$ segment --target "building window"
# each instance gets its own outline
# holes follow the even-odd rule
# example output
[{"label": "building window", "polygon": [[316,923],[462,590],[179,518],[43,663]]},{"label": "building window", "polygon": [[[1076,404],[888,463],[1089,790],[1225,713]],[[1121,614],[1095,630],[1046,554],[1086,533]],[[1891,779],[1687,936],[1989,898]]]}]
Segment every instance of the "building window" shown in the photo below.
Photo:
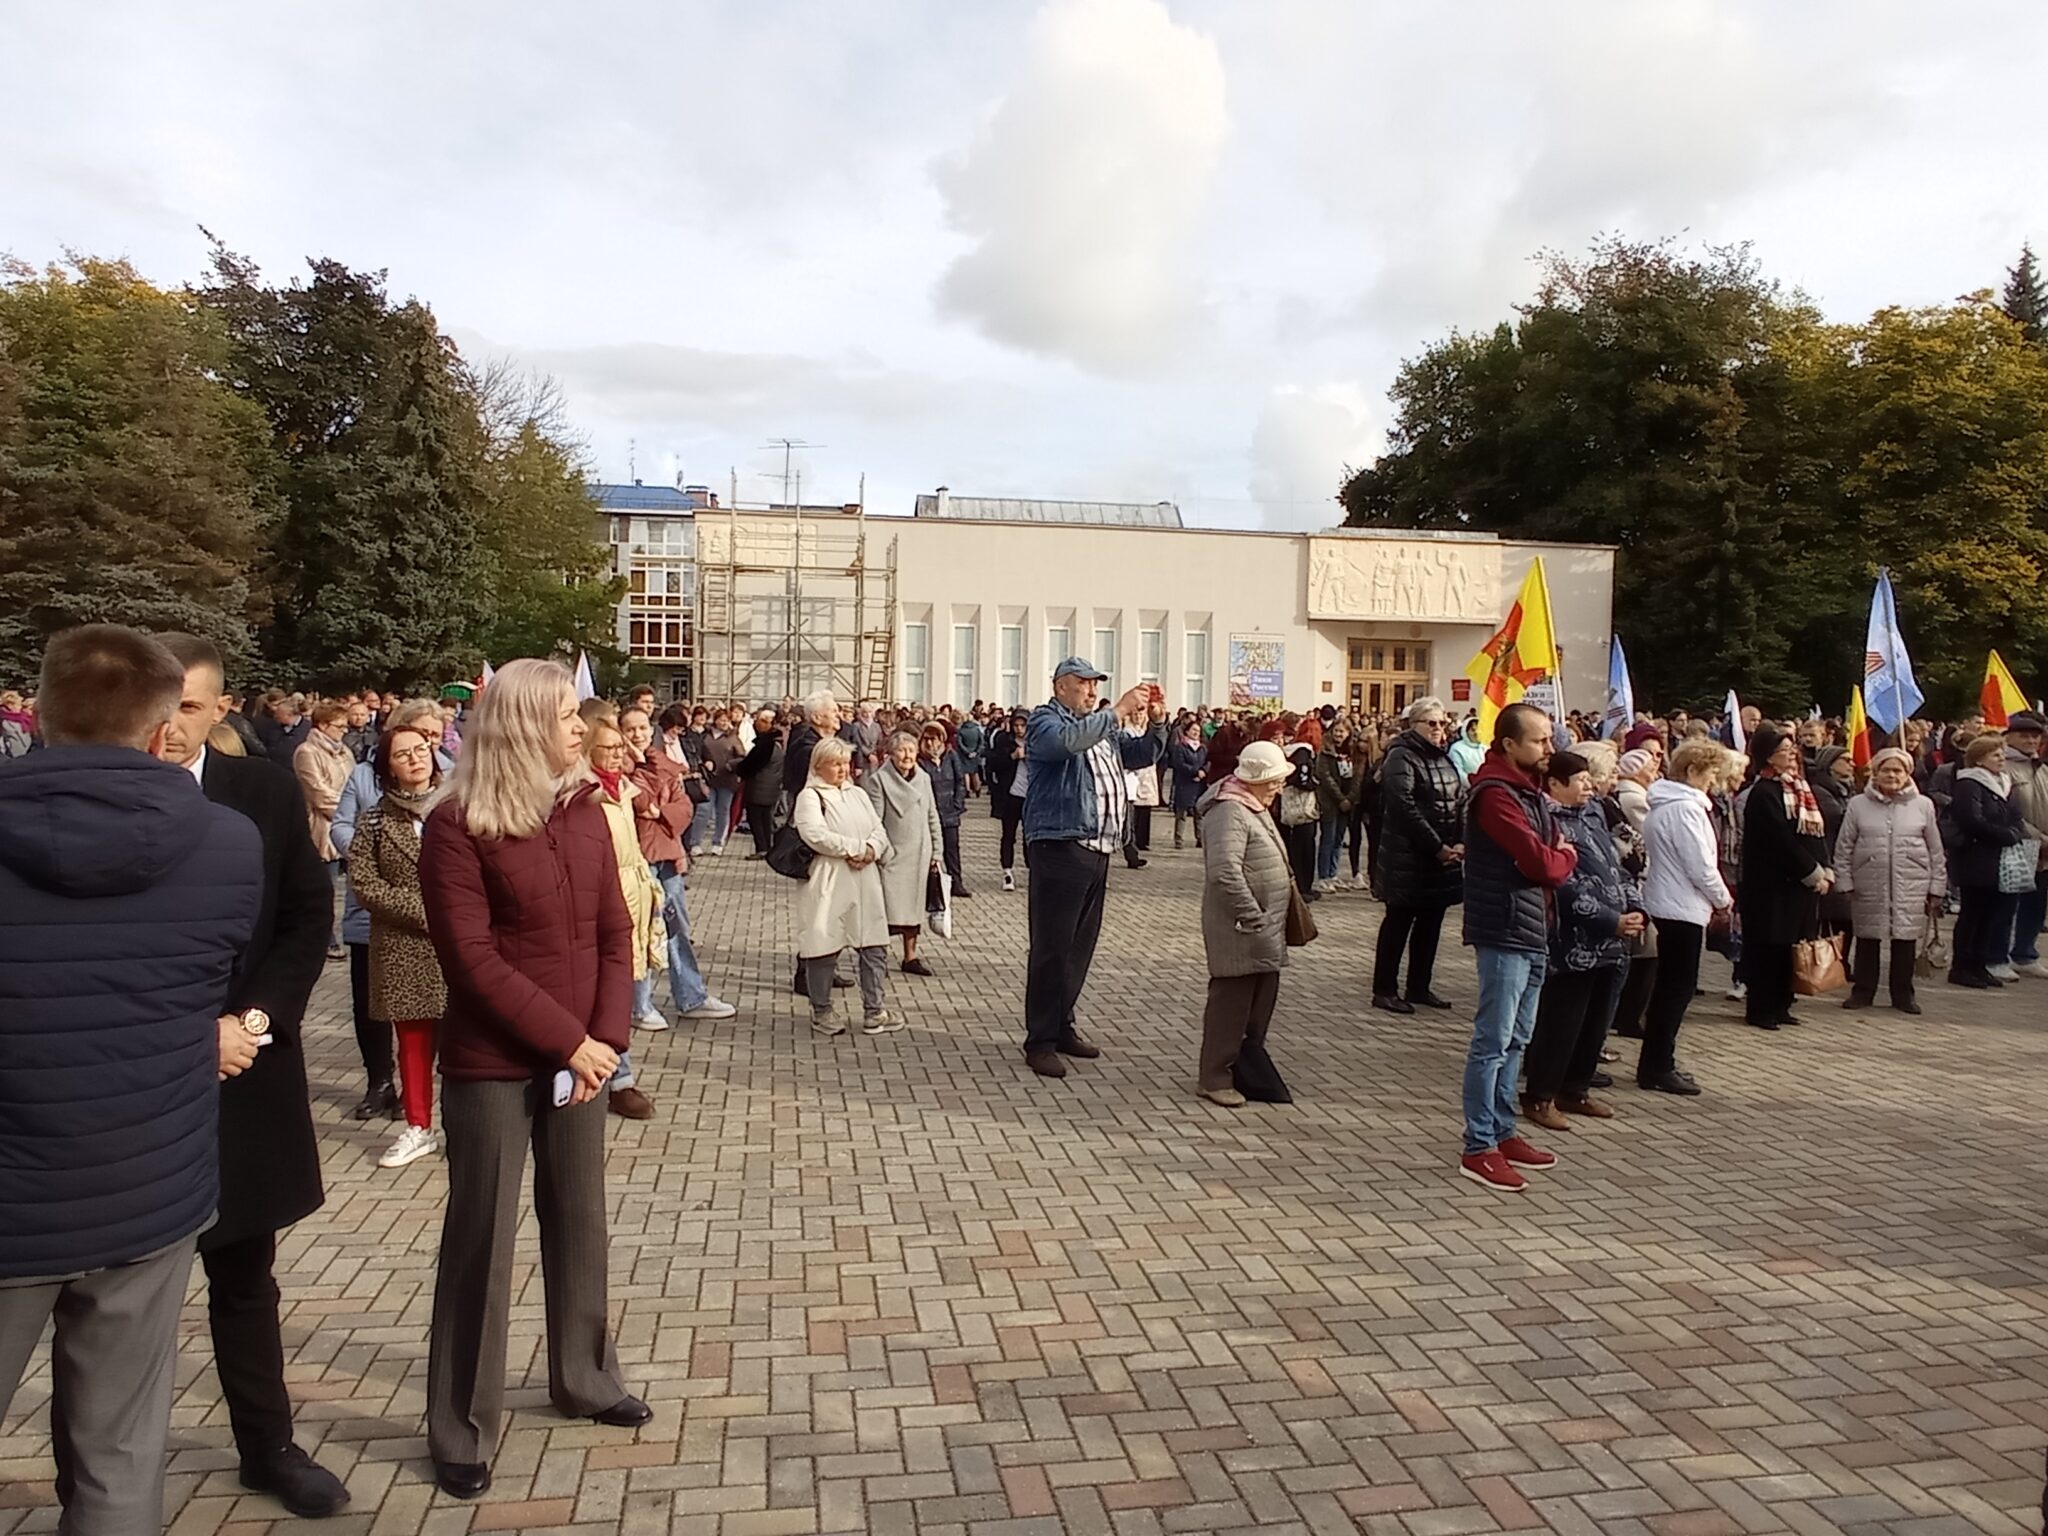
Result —
[{"label": "building window", "polygon": [[1209,660],[1209,634],[1205,631],[1189,631],[1184,633],[1185,659],[1185,695],[1181,703],[1189,707],[1202,707],[1206,705],[1208,694]]},{"label": "building window", "polygon": [[1022,625],[1003,625],[999,632],[999,703],[1007,709],[1023,704],[1023,682],[1025,639],[1025,631]]},{"label": "building window", "polygon": [[965,711],[971,709],[976,697],[976,654],[978,642],[978,626],[971,624],[955,624],[952,629],[952,701],[956,710]]},{"label": "building window", "polygon": [[1045,670],[1047,675],[1063,660],[1073,654],[1072,630],[1065,627],[1049,627],[1047,631],[1047,657]]},{"label": "building window", "polygon": [[928,624],[914,623],[904,625],[904,673],[905,703],[923,703],[929,696],[930,629]]},{"label": "building window", "polygon": [[1114,697],[1118,691],[1116,681],[1118,669],[1117,657],[1118,631],[1112,628],[1098,628],[1093,631],[1093,653],[1089,658],[1098,672],[1106,674],[1106,680],[1102,686],[1102,697]]},{"label": "building window", "polygon": [[1164,635],[1162,630],[1149,629],[1140,631],[1139,683],[1161,684],[1164,665]]}]

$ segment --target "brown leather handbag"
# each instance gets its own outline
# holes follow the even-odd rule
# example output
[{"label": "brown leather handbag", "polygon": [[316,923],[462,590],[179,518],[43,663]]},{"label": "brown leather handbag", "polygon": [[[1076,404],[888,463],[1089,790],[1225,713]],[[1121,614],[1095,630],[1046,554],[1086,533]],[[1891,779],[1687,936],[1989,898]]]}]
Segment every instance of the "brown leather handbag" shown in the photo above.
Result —
[{"label": "brown leather handbag", "polygon": [[1297,887],[1290,882],[1288,907],[1285,922],[1285,942],[1288,947],[1303,947],[1315,940],[1320,932],[1307,903]]}]

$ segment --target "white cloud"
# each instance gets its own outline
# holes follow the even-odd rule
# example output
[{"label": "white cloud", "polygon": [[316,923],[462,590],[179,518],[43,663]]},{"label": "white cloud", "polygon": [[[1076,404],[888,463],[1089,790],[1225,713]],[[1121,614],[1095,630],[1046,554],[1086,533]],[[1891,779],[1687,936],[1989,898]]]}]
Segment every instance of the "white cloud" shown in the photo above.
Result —
[{"label": "white cloud", "polygon": [[1184,342],[1197,313],[1198,254],[1191,242],[1228,129],[1223,62],[1212,39],[1174,23],[1161,0],[1049,0],[1031,24],[1019,78],[964,154],[940,162],[933,172],[951,224],[978,242],[947,271],[938,289],[941,310],[971,321],[996,341],[1115,373],[1159,364]]},{"label": "white cloud", "polygon": [[1362,467],[1378,448],[1367,392],[1355,382],[1328,382],[1308,389],[1286,385],[1271,391],[1252,435],[1250,493],[1266,526],[1295,529],[1322,529],[1342,520],[1342,510],[1334,503],[1344,467]]}]

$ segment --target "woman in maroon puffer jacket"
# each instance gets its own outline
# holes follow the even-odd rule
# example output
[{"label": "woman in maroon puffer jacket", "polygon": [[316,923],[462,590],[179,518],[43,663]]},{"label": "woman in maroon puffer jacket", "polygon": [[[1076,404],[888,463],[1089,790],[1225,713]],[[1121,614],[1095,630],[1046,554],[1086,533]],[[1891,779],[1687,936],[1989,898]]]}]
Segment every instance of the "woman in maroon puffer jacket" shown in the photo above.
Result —
[{"label": "woman in maroon puffer jacket", "polygon": [[473,713],[448,794],[425,821],[419,870],[429,926],[450,994],[439,1037],[449,1194],[440,1249],[429,1358],[428,1432],[438,1483],[451,1496],[474,1498],[487,1489],[500,1425],[514,1245],[527,1145],[535,1159],[534,1199],[545,1279],[551,1398],[562,1413],[626,1428],[647,1422],[652,1412],[625,1389],[608,1327],[603,1091],[630,1036],[632,922],[624,904],[611,836],[580,753],[583,729],[570,674],[557,663],[520,659],[499,670]]}]

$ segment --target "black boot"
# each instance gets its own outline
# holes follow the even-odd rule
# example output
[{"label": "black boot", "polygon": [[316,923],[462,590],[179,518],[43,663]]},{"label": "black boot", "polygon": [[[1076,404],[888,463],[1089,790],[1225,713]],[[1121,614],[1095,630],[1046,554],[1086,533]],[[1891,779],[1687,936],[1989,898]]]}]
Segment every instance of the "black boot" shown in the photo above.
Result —
[{"label": "black boot", "polygon": [[243,1459],[239,1475],[243,1486],[255,1491],[273,1493],[291,1514],[304,1518],[327,1518],[348,1505],[351,1496],[337,1477],[315,1463],[306,1452],[292,1443],[276,1454],[257,1459]]},{"label": "black boot", "polygon": [[353,1120],[364,1121],[381,1117],[391,1121],[400,1117],[400,1101],[395,1085],[388,1081],[372,1084],[351,1112]]}]

